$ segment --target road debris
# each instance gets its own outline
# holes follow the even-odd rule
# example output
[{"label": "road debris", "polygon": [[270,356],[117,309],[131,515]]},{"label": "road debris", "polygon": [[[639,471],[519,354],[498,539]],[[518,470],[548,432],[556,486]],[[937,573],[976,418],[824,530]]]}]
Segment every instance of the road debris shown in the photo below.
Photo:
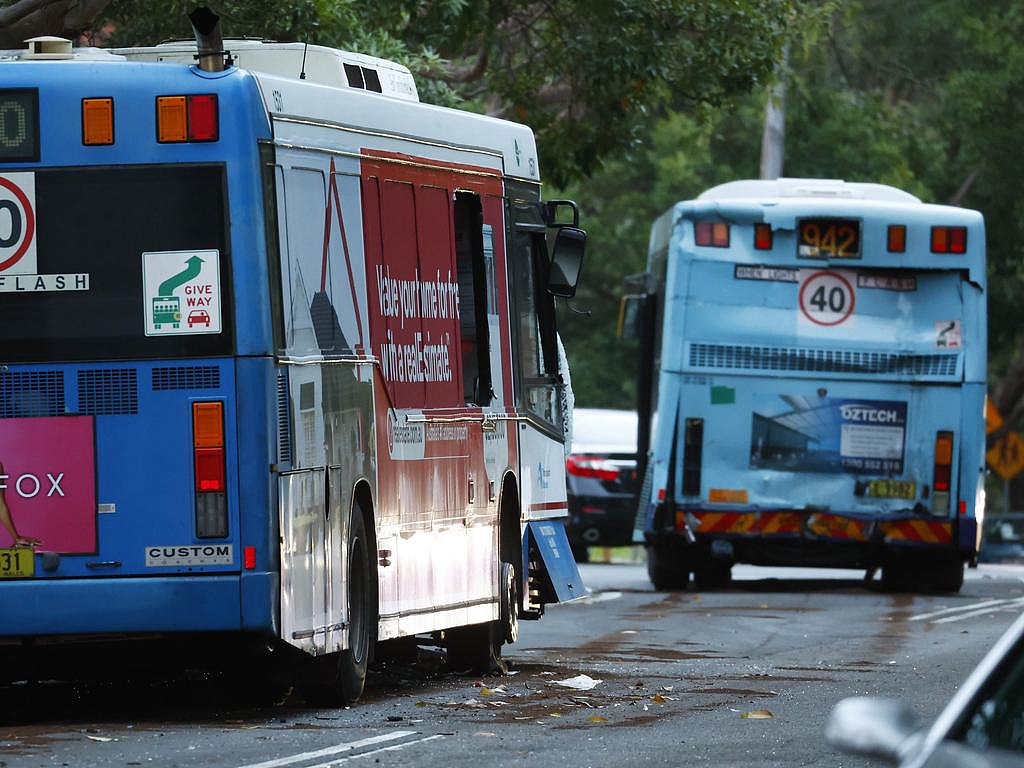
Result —
[{"label": "road debris", "polygon": [[553,681],[554,684],[569,688],[576,690],[590,690],[594,688],[604,680],[595,679],[585,674],[581,674],[577,676],[565,680]]},{"label": "road debris", "polygon": [[742,713],[739,716],[744,719],[771,719],[775,717],[771,711],[764,709],[760,709]]}]

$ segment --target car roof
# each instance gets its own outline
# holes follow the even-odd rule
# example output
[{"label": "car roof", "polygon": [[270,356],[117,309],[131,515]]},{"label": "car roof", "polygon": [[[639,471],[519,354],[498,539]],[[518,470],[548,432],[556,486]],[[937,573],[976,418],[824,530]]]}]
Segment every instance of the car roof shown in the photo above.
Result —
[{"label": "car roof", "polygon": [[635,453],[638,421],[636,412],[627,410],[588,408],[575,408],[573,414],[573,431],[572,452],[577,453]]}]

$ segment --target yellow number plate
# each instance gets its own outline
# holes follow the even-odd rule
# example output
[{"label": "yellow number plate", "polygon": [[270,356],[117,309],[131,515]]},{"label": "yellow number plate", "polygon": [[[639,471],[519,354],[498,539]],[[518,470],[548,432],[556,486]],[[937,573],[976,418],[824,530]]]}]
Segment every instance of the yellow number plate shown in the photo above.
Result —
[{"label": "yellow number plate", "polygon": [[32,577],[34,573],[34,552],[28,548],[14,548],[10,549],[0,549],[0,578],[17,578]]},{"label": "yellow number plate", "polygon": [[879,498],[896,498],[908,500],[914,500],[916,497],[916,486],[915,482],[891,480],[869,480],[868,496]]}]

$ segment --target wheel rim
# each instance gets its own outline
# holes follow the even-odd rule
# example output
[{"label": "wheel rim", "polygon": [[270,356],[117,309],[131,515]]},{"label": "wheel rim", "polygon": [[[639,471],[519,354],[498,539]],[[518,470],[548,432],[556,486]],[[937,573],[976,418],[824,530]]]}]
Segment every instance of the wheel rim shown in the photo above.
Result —
[{"label": "wheel rim", "polygon": [[362,538],[354,537],[350,546],[349,580],[349,637],[350,649],[357,664],[361,663],[366,656],[367,646],[365,610],[365,588],[366,584],[365,575],[365,548]]}]

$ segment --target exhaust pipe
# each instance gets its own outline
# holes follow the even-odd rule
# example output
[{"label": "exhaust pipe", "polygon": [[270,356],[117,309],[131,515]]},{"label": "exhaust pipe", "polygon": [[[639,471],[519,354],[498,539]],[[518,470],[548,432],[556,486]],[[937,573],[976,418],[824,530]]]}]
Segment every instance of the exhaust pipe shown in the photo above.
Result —
[{"label": "exhaust pipe", "polygon": [[223,40],[219,25],[220,17],[206,6],[200,6],[187,15],[193,27],[197,45],[197,55],[198,65],[201,70],[209,72],[219,72],[231,65],[230,56],[223,48]]}]

